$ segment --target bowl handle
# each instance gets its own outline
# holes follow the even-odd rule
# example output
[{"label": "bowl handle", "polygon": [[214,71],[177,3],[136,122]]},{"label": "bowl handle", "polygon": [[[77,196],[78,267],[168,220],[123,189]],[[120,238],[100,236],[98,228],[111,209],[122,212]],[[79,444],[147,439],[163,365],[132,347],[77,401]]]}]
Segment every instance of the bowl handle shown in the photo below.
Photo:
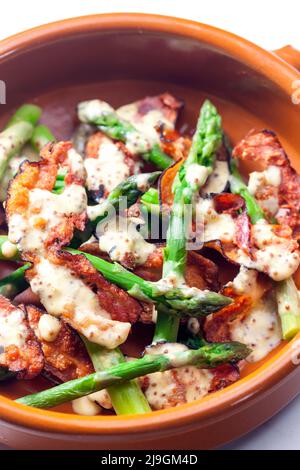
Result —
[{"label": "bowl handle", "polygon": [[274,51],[274,53],[287,62],[292,66],[300,71],[300,51],[296,49],[290,45],[288,45]]}]

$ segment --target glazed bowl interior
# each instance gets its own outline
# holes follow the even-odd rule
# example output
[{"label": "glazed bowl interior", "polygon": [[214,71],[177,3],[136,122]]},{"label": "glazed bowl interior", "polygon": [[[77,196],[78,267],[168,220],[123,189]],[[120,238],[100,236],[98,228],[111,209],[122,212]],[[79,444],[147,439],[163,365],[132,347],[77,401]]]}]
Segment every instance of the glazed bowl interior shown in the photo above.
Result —
[{"label": "glazed bowl interior", "polygon": [[[185,103],[185,109],[179,121],[179,127],[192,130],[203,97],[210,96],[217,105],[223,117],[224,127],[234,143],[252,128],[269,128],[276,131],[286,148],[295,166],[300,170],[300,157],[296,152],[300,147],[300,118],[298,108],[291,104],[288,88],[297,77],[297,72],[272,55],[231,35],[206,26],[168,18],[134,15],[108,15],[74,20],[45,27],[5,41],[0,45],[0,78],[7,83],[7,105],[1,107],[1,122],[5,121],[7,114],[24,101],[33,101],[44,106],[43,122],[49,125],[58,139],[69,138],[75,123],[75,105],[80,100],[98,97],[116,106],[150,95],[168,91],[183,99]],[[227,389],[192,404],[142,417],[116,417],[100,416],[96,418],[81,417],[55,412],[29,409],[1,397],[0,404],[2,414],[6,419],[26,425],[26,419],[34,426],[55,430],[68,421],[72,424],[63,430],[72,433],[79,429],[87,433],[106,432],[134,432],[138,432],[140,424],[144,429],[164,428],[171,424],[175,428],[179,422],[188,425],[192,419],[208,419],[223,407],[229,406],[283,378],[290,369],[289,346],[284,345],[264,361],[247,372],[247,376]],[[21,392],[6,385],[0,388],[3,397],[13,397]],[[26,391],[32,391],[33,384],[25,384]]]}]

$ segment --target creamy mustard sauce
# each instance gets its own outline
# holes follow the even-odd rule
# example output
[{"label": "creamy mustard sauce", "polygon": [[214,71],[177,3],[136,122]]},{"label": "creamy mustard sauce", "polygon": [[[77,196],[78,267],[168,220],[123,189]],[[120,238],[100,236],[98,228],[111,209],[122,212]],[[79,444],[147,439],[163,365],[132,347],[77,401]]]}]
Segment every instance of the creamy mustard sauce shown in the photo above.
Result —
[{"label": "creamy mustard sauce", "polygon": [[254,351],[247,357],[247,362],[256,362],[262,359],[278,345],[282,339],[282,335],[280,321],[277,312],[277,307],[275,301],[269,297],[265,297],[257,302],[256,304],[243,320],[238,319],[231,323],[230,329],[231,333],[231,339],[245,344]]},{"label": "creamy mustard sauce", "polygon": [[133,264],[138,265],[144,264],[149,256],[155,249],[155,245],[150,243],[146,242],[140,232],[138,232],[134,218],[128,218],[118,217],[110,220],[106,223],[100,223],[97,229],[97,234],[99,238],[99,244],[100,250],[109,254],[110,258],[114,261],[123,262],[129,255]]},{"label": "creamy mustard sauce", "polygon": [[238,274],[231,283],[234,289],[235,293],[240,294],[251,294],[251,291],[252,293],[255,288],[256,290],[258,273],[256,270],[246,268],[245,266],[241,266]]},{"label": "creamy mustard sauce", "polygon": [[270,216],[275,216],[279,209],[278,189],[281,183],[281,172],[280,168],[272,165],[264,171],[260,172],[253,172],[249,174],[248,188],[250,193],[255,196],[258,191],[264,189],[265,186],[273,186],[273,191],[268,198],[264,199],[258,198],[259,203],[263,210]]},{"label": "creamy mustard sauce", "polygon": [[94,122],[100,115],[105,114],[109,114],[114,112],[114,109],[107,103],[98,99],[93,99],[95,100],[90,100],[79,103],[77,111],[78,113],[78,117],[81,122],[86,123]]},{"label": "creamy mustard sauce", "polygon": [[215,163],[212,173],[209,176],[206,183],[201,190],[201,194],[217,194],[224,191],[227,185],[229,178],[229,172],[228,165],[227,161],[223,161],[217,160]]},{"label": "creamy mustard sauce", "polygon": [[236,226],[234,220],[230,214],[218,214],[214,208],[214,204],[212,199],[204,199],[200,198],[196,206],[196,215],[197,225],[201,225],[204,224],[203,237],[203,242],[207,242],[213,240],[219,240],[224,242],[228,242],[233,241],[235,236],[236,230]]},{"label": "creamy mustard sauce", "polygon": [[29,329],[25,321],[26,320],[25,313],[20,309],[16,308],[15,310],[7,312],[0,309],[0,346],[4,347],[4,348],[10,345],[14,345],[20,348],[23,347],[29,334]]},{"label": "creamy mustard sauce", "polygon": [[[213,373],[205,369],[199,369],[195,366],[179,367],[173,371],[158,372],[147,375],[148,385],[145,391],[145,395],[152,409],[157,410],[167,408],[174,405],[174,401],[178,400],[177,404],[188,403],[192,402],[207,395],[210,389],[213,378]],[[147,354],[171,354],[189,350],[185,345],[177,343],[165,343],[165,344],[147,348],[146,351]],[[179,385],[180,387],[180,398],[178,397]],[[175,380],[174,373],[177,375]]]},{"label": "creamy mustard sauce", "polygon": [[31,281],[31,287],[33,292],[37,294],[48,313],[57,317],[62,316],[76,325],[76,329],[91,341],[106,347],[112,349],[123,343],[126,339],[129,333],[131,327],[130,323],[120,322],[111,320],[110,314],[100,306],[97,295],[80,279],[71,274],[69,269],[61,265],[55,265],[43,257],[35,267],[36,274]]},{"label": "creamy mustard sauce", "polygon": [[81,155],[73,148],[72,148],[68,150],[67,158],[67,162],[69,166],[71,173],[75,176],[80,180],[85,180],[86,178],[86,171],[84,165],[83,167],[82,159]]},{"label": "creamy mustard sauce", "polygon": [[27,214],[14,214],[10,217],[9,224],[9,241],[16,244],[20,251],[38,252],[43,254],[44,250],[44,243],[48,236],[50,230],[58,226],[66,215],[79,214],[85,211],[87,204],[86,192],[82,186],[72,184],[65,187],[64,191],[60,194],[54,194],[49,191],[36,188],[29,192],[29,202]]},{"label": "creamy mustard sauce", "polygon": [[102,413],[102,408],[107,409],[112,409],[112,404],[108,393],[105,389],[100,391],[99,391],[89,395],[76,399],[72,401],[72,406],[73,410],[76,414],[88,416],[94,416]]},{"label": "creamy mustard sauce", "polygon": [[249,268],[253,268],[266,273],[275,281],[280,281],[288,278],[293,275],[299,266],[300,262],[300,252],[292,249],[294,245],[294,241],[279,236],[274,233],[274,227],[263,220],[252,226],[252,239],[257,249],[255,252],[255,260],[251,260],[245,253],[239,250],[236,260]]},{"label": "creamy mustard sauce", "polygon": [[[62,316],[89,340],[111,349],[115,348],[126,340],[131,327],[130,323],[112,321],[109,313],[101,307],[97,295],[67,268],[63,266],[54,264],[47,258],[47,251],[44,245],[50,231],[56,227],[69,215],[85,213],[87,206],[87,197],[84,187],[74,184],[66,186],[61,194],[55,194],[49,191],[36,188],[30,191],[27,211],[23,214],[15,214],[10,217],[9,224],[9,240],[16,243],[20,251],[35,253],[36,258],[34,275],[30,282],[33,292],[37,294],[49,314],[58,317]],[[68,152],[69,164],[78,176],[82,176],[84,171],[82,160],[80,165],[80,156],[74,152]],[[42,323],[47,320],[41,320],[41,334],[50,339],[53,327]]]},{"label": "creamy mustard sauce", "polygon": [[200,186],[204,185],[208,177],[211,172],[211,169],[202,165],[200,165],[196,163],[189,165],[186,171],[185,179],[190,186],[199,188]]},{"label": "creamy mustard sauce", "polygon": [[[252,260],[242,249],[237,249],[234,258],[236,262],[249,268],[258,270],[267,274],[275,281],[280,281],[288,278],[295,273],[300,264],[300,255],[299,250],[295,250],[295,241],[276,235],[274,231],[274,226],[262,219],[251,227],[253,245],[256,248]],[[196,206],[196,221],[198,226],[204,225],[202,236],[204,243],[213,240],[220,240],[223,242],[231,242],[235,243],[236,226],[233,217],[229,214],[219,214],[215,211],[212,199],[199,199]]]},{"label": "creamy mustard sauce", "polygon": [[103,137],[100,144],[97,158],[85,158],[84,163],[87,173],[86,187],[90,190],[98,190],[101,185],[103,185],[109,193],[119,184],[130,176],[130,171],[125,159],[125,155],[122,150],[119,149],[113,141],[105,137]]},{"label": "creamy mustard sauce", "polygon": [[84,396],[79,398],[72,401],[72,408],[74,413],[85,416],[95,416],[101,413],[101,407],[91,400],[90,400],[88,396]]},{"label": "creamy mustard sauce", "polygon": [[61,329],[61,323],[59,319],[51,315],[47,314],[43,314],[40,318],[38,324],[38,333],[40,338],[48,342],[52,342],[55,341]]},{"label": "creamy mustard sauce", "polygon": [[128,135],[126,146],[133,154],[146,152],[154,145],[159,143],[159,136],[155,128],[156,126],[163,125],[167,129],[174,129],[174,124],[166,118],[162,110],[153,109],[144,114],[140,114],[138,111],[138,103],[133,103],[120,107],[117,111],[118,115],[123,119],[131,123],[138,132],[133,132]]}]

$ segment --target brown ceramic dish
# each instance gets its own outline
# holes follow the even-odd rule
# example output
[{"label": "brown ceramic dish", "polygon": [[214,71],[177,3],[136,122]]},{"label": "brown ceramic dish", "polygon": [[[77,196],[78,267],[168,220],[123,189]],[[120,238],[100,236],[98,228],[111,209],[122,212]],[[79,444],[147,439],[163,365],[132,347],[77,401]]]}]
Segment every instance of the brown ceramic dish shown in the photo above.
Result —
[{"label": "brown ceramic dish", "polygon": [[[185,122],[193,122],[204,95],[212,95],[224,118],[225,128],[234,142],[252,127],[267,127],[275,130],[285,146],[296,168],[300,169],[300,107],[292,103],[291,96],[296,87],[300,88],[300,75],[297,70],[273,53],[267,52],[240,38],[214,28],[192,22],[166,17],[136,14],[117,14],[85,17],[68,20],[40,27],[7,39],[0,43],[0,79],[7,83],[7,105],[1,105],[2,118],[15,107],[25,101],[35,101],[45,107],[44,122],[50,125],[58,138],[68,137],[73,125],[72,119],[74,104],[81,99],[98,96],[116,105],[167,90],[183,98],[186,103]],[[135,417],[98,416],[90,418],[66,413],[33,409],[15,403],[10,399],[16,391],[7,386],[1,386],[0,407],[0,441],[14,448],[49,449],[114,449],[165,448],[195,449],[216,447],[247,432],[265,421],[295,397],[300,390],[300,369],[296,365],[297,354],[300,350],[300,335],[290,343],[282,346],[235,384],[194,403],[172,409]],[[278,53],[295,66],[300,65],[300,54],[290,48],[285,48]]]}]

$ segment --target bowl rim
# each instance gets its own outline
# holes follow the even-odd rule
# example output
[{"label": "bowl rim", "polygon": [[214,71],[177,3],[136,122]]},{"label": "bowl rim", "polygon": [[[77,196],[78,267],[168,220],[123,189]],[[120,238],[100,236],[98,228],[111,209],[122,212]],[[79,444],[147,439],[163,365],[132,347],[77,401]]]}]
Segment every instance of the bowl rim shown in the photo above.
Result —
[{"label": "bowl rim", "polygon": [[[287,377],[296,367],[291,360],[300,339],[300,332],[295,338],[255,371],[228,387],[192,403],[183,405],[167,410],[156,411],[142,415],[120,416],[104,416],[88,417],[32,408],[19,404],[8,398],[0,395],[0,415],[3,420],[31,429],[69,434],[94,434],[117,435],[146,433],[171,429],[174,433],[179,427],[188,426],[195,422],[204,422],[212,419],[219,420],[226,413],[232,413],[236,408],[249,407],[249,399],[254,400]],[[274,83],[287,94],[292,94],[292,81],[300,79],[299,72],[276,55],[238,36],[215,27],[192,21],[168,16],[136,13],[112,13],[77,17],[54,22],[33,28],[0,41],[0,61],[8,56],[43,42],[70,35],[86,33],[99,29],[132,29],[166,33],[192,38],[211,45],[236,58],[254,70],[264,74],[268,80]]]}]

